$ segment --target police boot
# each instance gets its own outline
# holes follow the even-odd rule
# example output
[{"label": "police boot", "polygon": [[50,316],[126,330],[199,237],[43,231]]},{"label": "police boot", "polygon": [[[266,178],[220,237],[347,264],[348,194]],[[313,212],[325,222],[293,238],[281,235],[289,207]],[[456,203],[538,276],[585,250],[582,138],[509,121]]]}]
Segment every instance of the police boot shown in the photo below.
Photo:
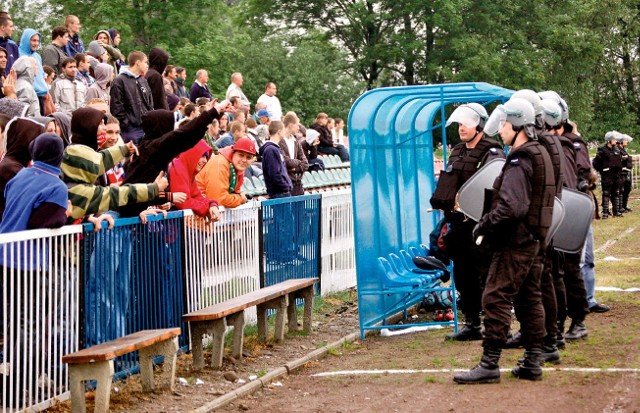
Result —
[{"label": "police boot", "polygon": [[520,331],[518,331],[508,338],[506,344],[505,342],[504,348],[519,348],[523,347],[522,335]]},{"label": "police boot", "polygon": [[455,383],[462,384],[500,383],[500,371],[498,365],[501,353],[501,349],[496,347],[484,347],[483,351],[483,355],[479,364],[469,371],[455,375],[453,379]]},{"label": "police boot", "polygon": [[562,321],[558,321],[557,323],[558,329],[556,339],[556,345],[558,349],[565,349],[566,345],[566,342],[564,336],[564,322]]},{"label": "police boot", "polygon": [[565,339],[568,341],[573,341],[581,339],[586,339],[588,336],[588,332],[586,327],[583,321],[577,321],[573,320],[570,328],[565,335]]},{"label": "police boot", "polygon": [[610,216],[610,212],[609,208],[610,198],[607,196],[603,196],[602,199],[602,208],[603,208],[601,216],[602,219],[606,219]]},{"label": "police boot", "polygon": [[445,337],[445,341],[465,341],[482,340],[483,336],[481,330],[481,323],[479,317],[465,317],[465,323],[462,329],[455,333],[450,334]]},{"label": "police boot", "polygon": [[626,192],[622,194],[622,212],[631,212],[632,210],[632,209],[628,207],[629,193],[626,193]]},{"label": "police boot", "polygon": [[533,348],[525,350],[524,357],[522,364],[512,370],[512,375],[520,379],[538,381],[542,379],[542,370],[540,366],[541,362],[540,356],[542,351],[540,348]]},{"label": "police boot", "polygon": [[615,217],[621,217],[622,215],[621,211],[620,210],[621,204],[621,200],[619,195],[614,193],[611,199],[613,215]]},{"label": "police boot", "polygon": [[546,335],[544,341],[544,345],[540,357],[541,363],[545,363],[560,364],[560,354],[558,350],[557,343],[556,335]]}]

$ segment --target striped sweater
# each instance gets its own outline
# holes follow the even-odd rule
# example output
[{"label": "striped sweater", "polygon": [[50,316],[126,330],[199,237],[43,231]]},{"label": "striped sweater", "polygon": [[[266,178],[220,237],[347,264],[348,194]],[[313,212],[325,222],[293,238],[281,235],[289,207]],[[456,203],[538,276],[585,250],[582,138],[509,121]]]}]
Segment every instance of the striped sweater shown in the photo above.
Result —
[{"label": "striped sweater", "polygon": [[109,187],[95,185],[98,178],[121,161],[130,152],[126,146],[116,146],[97,152],[85,145],[74,144],[67,147],[64,152],[61,168],[63,175],[63,180],[67,185],[72,208],[70,219],[75,220],[86,215],[112,210],[116,210],[120,207],[132,203],[147,202],[154,199],[158,196],[158,187],[156,183],[146,184],[124,184],[118,187]]}]

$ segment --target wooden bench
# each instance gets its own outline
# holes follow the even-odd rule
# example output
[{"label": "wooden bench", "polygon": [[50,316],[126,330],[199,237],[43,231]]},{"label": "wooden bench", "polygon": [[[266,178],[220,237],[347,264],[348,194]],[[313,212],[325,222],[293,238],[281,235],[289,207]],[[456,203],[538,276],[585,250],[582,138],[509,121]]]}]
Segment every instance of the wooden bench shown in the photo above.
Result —
[{"label": "wooden bench", "polygon": [[62,361],[69,364],[69,383],[71,394],[72,412],[86,412],[84,380],[97,380],[95,400],[95,412],[107,412],[109,408],[111,386],[114,369],[113,358],[138,350],[142,385],[144,391],[151,391],[155,389],[154,383],[152,359],[159,354],[165,357],[165,367],[160,378],[159,388],[167,388],[174,389],[176,358],[180,328],[146,330],[135,333],[63,356]]},{"label": "wooden bench", "polygon": [[243,350],[243,337],[245,321],[244,310],[253,306],[257,306],[258,335],[260,340],[267,341],[267,309],[276,309],[275,341],[280,342],[284,341],[284,323],[285,309],[287,314],[289,331],[298,331],[296,305],[295,300],[301,297],[304,301],[303,331],[310,332],[314,293],[313,288],[318,278],[288,280],[187,314],[183,316],[183,321],[190,323],[190,330],[194,368],[199,369],[204,368],[203,341],[203,336],[210,333],[213,337],[213,352],[211,367],[221,368],[224,349],[224,338],[226,326],[234,326],[233,347],[232,356],[237,359],[241,359]]}]

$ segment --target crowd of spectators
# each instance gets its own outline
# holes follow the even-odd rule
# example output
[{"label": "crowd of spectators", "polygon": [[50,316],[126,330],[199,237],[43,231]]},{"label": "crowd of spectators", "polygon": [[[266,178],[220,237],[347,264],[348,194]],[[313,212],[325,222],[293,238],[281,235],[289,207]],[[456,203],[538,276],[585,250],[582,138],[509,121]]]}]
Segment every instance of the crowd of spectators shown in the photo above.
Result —
[{"label": "crowd of spectators", "polygon": [[[187,70],[171,60],[170,53],[156,46],[147,52],[135,50],[126,55],[119,49],[120,35],[117,29],[100,30],[84,42],[80,18],[71,15],[47,34],[44,47],[42,35],[36,28],[24,28],[18,44],[12,40],[15,29],[10,14],[0,11],[0,126],[5,140],[1,146],[0,177],[0,211],[17,200],[6,198],[17,193],[4,190],[23,168],[45,168],[48,173],[59,167],[61,180],[66,186],[69,206],[56,198],[55,207],[64,209],[67,219],[38,220],[27,217],[21,220],[20,228],[51,227],[86,221],[98,222],[107,211],[115,212],[117,216],[136,216],[148,210],[191,209],[198,215],[213,221],[219,219],[218,205],[233,208],[246,202],[251,197],[241,191],[244,178],[263,175],[269,197],[303,195],[302,177],[306,170],[322,170],[324,166],[319,154],[336,154],[346,163],[350,158],[344,139],[344,122],[320,112],[309,129],[305,129],[295,112],[283,113],[275,82],[268,82],[254,107],[242,89],[245,81],[241,72],[231,74],[225,96],[219,100],[210,92],[208,71],[204,68],[197,70],[192,85],[187,85]],[[35,161],[29,147],[40,135],[49,137],[38,142],[43,145],[56,135],[63,144],[62,158],[48,163],[53,169]],[[30,213],[42,214],[43,206],[35,203]],[[19,229],[14,225],[3,225],[4,232]]]}]

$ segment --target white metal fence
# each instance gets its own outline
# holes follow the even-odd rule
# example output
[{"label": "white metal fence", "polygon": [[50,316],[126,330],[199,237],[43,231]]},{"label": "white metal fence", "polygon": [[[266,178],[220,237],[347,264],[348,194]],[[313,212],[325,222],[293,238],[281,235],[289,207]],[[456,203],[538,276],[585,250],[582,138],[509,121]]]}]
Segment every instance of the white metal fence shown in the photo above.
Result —
[{"label": "white metal fence", "polygon": [[40,230],[3,234],[0,238],[0,258],[3,264],[2,273],[2,358],[1,371],[3,411],[10,411],[15,406],[32,406],[35,410],[48,407],[53,396],[64,400],[67,381],[67,370],[60,360],[63,354],[78,350],[79,324],[79,293],[78,282],[79,246],[77,239],[82,230],[82,226],[70,226],[55,230]]},{"label": "white metal fence", "polygon": [[[2,386],[3,413],[14,411],[19,404],[31,412],[49,407],[54,399],[63,400],[68,399],[66,367],[60,362],[62,355],[78,350],[81,322],[80,295],[82,287],[79,283],[82,225],[76,225],[54,230],[37,230],[0,235],[0,257],[3,263],[2,273],[1,334],[0,378]],[[214,224],[206,223],[189,212],[185,213],[184,246],[184,259],[188,312],[258,289],[260,285],[260,255],[259,251],[258,202],[251,202],[241,207],[222,211],[220,222]],[[353,233],[352,199],[350,189],[323,192],[322,205],[322,274],[322,295],[356,286]],[[255,310],[247,314],[247,322],[255,322],[256,317]]]}]

